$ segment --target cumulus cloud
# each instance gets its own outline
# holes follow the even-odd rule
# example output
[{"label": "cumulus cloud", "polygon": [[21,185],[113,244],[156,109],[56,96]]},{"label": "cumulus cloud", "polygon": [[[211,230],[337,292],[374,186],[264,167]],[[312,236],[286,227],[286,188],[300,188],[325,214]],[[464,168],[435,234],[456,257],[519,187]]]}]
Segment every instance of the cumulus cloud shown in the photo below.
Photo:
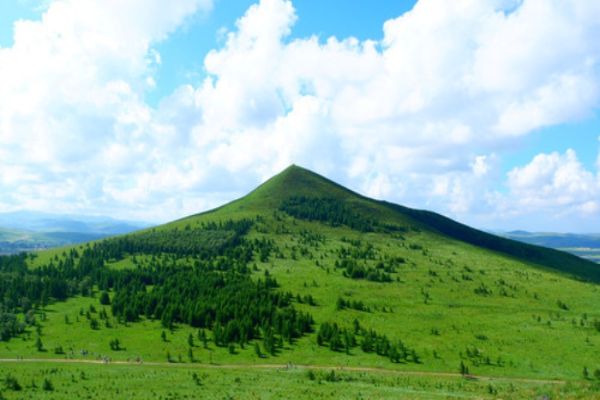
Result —
[{"label": "cumulus cloud", "polygon": [[[487,178],[498,162],[493,162],[496,146],[515,142],[517,137],[543,127],[575,120],[593,111],[599,98],[597,58],[600,48],[592,37],[600,32],[600,25],[590,15],[600,16],[598,6],[574,4],[572,10],[562,4],[532,0],[521,2],[454,2],[422,0],[409,12],[384,24],[384,37],[380,42],[331,37],[322,42],[316,37],[288,40],[296,16],[291,3],[279,0],[263,0],[238,21],[236,30],[228,33],[225,45],[207,55],[205,63],[209,78],[194,92],[203,120],[195,129],[197,142],[203,145],[212,164],[224,166],[232,173],[254,169],[264,178],[293,161],[306,163],[371,195],[389,197],[416,205],[426,205],[460,214],[489,203],[484,194],[490,189]],[[315,121],[296,130],[299,111],[303,121]]]},{"label": "cumulus cloud", "polygon": [[[502,156],[498,149],[517,142],[524,135],[544,127],[580,119],[593,112],[599,103],[600,7],[595,2],[526,0],[455,1],[420,0],[410,12],[384,22],[382,39],[360,41],[354,38],[291,38],[298,17],[290,0],[262,0],[251,7],[224,36],[224,44],[204,57],[205,79],[198,85],[183,85],[154,108],[143,102],[144,93],[155,85],[152,75],[162,62],[151,44],[166,38],[192,13],[211,6],[210,0],[182,0],[167,8],[159,1],[114,2],[55,0],[39,22],[20,22],[15,25],[15,45],[0,50],[0,189],[13,197],[0,203],[5,208],[57,186],[66,188],[54,196],[65,204],[99,204],[100,209],[135,209],[139,216],[158,215],[164,219],[194,212],[246,190],[293,162],[312,168],[369,195],[459,215],[496,209],[510,199],[493,191],[500,178],[497,165]],[[582,212],[594,211],[595,192],[582,189],[595,179],[567,155],[548,155],[508,174],[508,185],[523,207],[536,204],[533,186],[553,176],[547,193],[573,192],[563,203],[575,204],[575,196],[585,194],[588,201],[578,205]],[[578,181],[555,177],[559,168],[551,165],[571,165],[559,176],[578,173]],[[84,182],[72,190],[67,182]]]},{"label": "cumulus cloud", "polygon": [[[212,5],[211,0],[179,0],[166,7],[162,1],[95,1],[57,0],[50,2],[40,21],[17,21],[14,25],[14,45],[0,49],[0,170],[2,178],[0,208],[43,208],[58,211],[76,211],[80,208],[93,212],[111,205],[110,192],[111,182],[117,180],[127,181],[127,186],[139,178],[132,174],[155,165],[153,150],[157,137],[165,136],[153,131],[154,112],[142,99],[145,92],[153,87],[152,73],[160,63],[160,56],[151,46],[164,39],[189,16],[200,10],[208,11]],[[131,174],[126,178],[119,178],[123,174]]]},{"label": "cumulus cloud", "polygon": [[600,186],[594,173],[585,169],[578,159],[574,150],[568,149],[563,156],[556,152],[548,154],[539,154],[527,165],[515,168],[508,173],[508,183],[511,193],[518,202],[524,206],[523,212],[527,212],[527,208],[545,209],[561,208],[568,212],[576,209],[594,212],[598,210],[598,203],[600,199]]}]

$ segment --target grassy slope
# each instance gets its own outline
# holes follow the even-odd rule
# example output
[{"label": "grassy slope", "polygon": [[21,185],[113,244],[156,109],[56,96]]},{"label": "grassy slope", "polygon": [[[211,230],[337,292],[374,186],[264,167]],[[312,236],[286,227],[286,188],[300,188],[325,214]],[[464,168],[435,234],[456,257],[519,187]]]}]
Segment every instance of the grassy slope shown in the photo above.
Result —
[{"label": "grassy slope", "polygon": [[[354,349],[351,355],[332,352],[316,345],[314,334],[307,336],[274,357],[258,358],[251,348],[239,349],[235,355],[214,346],[193,348],[197,361],[233,364],[284,363],[379,367],[396,370],[456,372],[461,359],[471,366],[471,372],[482,375],[570,380],[581,391],[586,391],[580,377],[584,365],[592,371],[600,366],[596,356],[600,345],[600,334],[590,326],[594,318],[600,319],[599,287],[550,272],[546,267],[450,238],[429,227],[430,221],[408,212],[398,212],[397,207],[364,198],[326,180],[296,167],[287,170],[247,196],[214,211],[186,218],[157,228],[164,229],[198,224],[203,221],[264,215],[264,222],[251,231],[250,237],[271,237],[284,252],[284,258],[258,264],[258,274],[267,269],[276,277],[284,290],[303,295],[310,294],[316,299],[318,307],[297,304],[298,308],[310,311],[317,322],[332,321],[349,326],[356,317],[364,325],[413,346],[422,357],[423,364],[396,365],[383,358]],[[113,323],[113,327],[92,331],[86,318],[79,310],[92,304],[99,308],[98,299],[78,298],[49,306],[43,324],[43,340],[48,352],[39,353],[35,350],[33,337],[13,340],[0,346],[0,357],[57,357],[52,351],[57,345],[73,352],[73,357],[81,359],[80,350],[85,349],[91,353],[86,358],[107,355],[116,360],[140,357],[147,361],[165,361],[167,352],[187,363],[187,336],[192,330],[184,325],[168,333],[169,341],[165,343],[160,339],[161,325],[153,320],[126,326]],[[272,210],[290,194],[314,194],[346,200],[354,208],[394,223],[413,228],[402,240],[383,233],[362,233],[343,228],[332,228],[316,222],[298,221],[286,216],[281,222],[272,217]],[[395,276],[400,282],[380,283],[346,278],[333,268],[335,250],[344,245],[342,237],[357,239],[375,246],[378,255],[402,256],[408,260]],[[505,365],[474,365],[464,354],[467,348],[477,348],[494,362],[500,357]],[[340,294],[346,298],[365,302],[371,311],[336,310],[335,303]],[[325,242],[315,247],[302,244],[298,232],[308,230],[325,236]],[[307,380],[292,374],[286,384],[299,395]],[[109,349],[108,341],[118,337],[125,347],[124,351],[114,352]],[[43,252],[38,259],[44,261],[61,254],[62,250]],[[476,295],[475,289],[483,284],[493,292],[487,296]],[[438,389],[437,394],[453,393],[459,396],[462,389],[454,385],[452,391]],[[292,258],[304,246],[313,256]],[[130,268],[131,262],[125,258],[113,267]],[[425,385],[433,386],[440,378],[422,378]],[[279,386],[279,380],[268,374],[267,381]],[[176,370],[172,378],[183,375],[189,372]],[[280,228],[289,230],[288,234],[274,234]],[[23,366],[23,377],[34,372]],[[169,369],[159,369],[154,374],[168,374]],[[530,390],[516,381],[517,390]],[[363,388],[373,395],[374,384]],[[558,307],[559,302],[569,305],[567,311]],[[486,386],[482,386],[473,393],[485,393]],[[419,244],[423,249],[410,249],[410,244]],[[243,376],[250,376],[256,372],[240,371]],[[205,372],[219,376],[218,371]],[[217,381],[231,378],[215,377]]]},{"label": "grassy slope", "polygon": [[510,256],[537,266],[562,272],[580,279],[600,282],[600,267],[591,262],[561,251],[524,243],[494,235],[474,229],[433,212],[413,209],[386,202],[372,200],[349,190],[323,177],[297,166],[291,166],[246,196],[213,211],[186,218],[164,226],[168,228],[176,226],[184,221],[188,222],[207,215],[214,216],[242,214],[251,216],[257,213],[268,213],[277,208],[282,201],[292,196],[312,196],[329,197],[344,201],[361,212],[385,221],[413,227],[441,235]]}]

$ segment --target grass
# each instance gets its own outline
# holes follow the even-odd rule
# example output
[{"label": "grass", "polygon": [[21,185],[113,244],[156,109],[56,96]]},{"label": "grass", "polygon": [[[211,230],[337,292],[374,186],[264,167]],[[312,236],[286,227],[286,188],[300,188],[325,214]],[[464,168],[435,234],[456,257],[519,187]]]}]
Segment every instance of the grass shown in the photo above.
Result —
[{"label": "grass", "polygon": [[[595,319],[600,319],[597,285],[569,279],[553,273],[524,268],[522,263],[486,251],[421,232],[413,234],[404,240],[391,240],[384,234],[361,234],[347,229],[325,227],[320,224],[298,221],[294,227],[297,231],[317,229],[327,239],[317,248],[309,248],[313,258],[291,259],[291,248],[301,248],[297,234],[279,235],[274,238],[286,254],[285,258],[257,264],[257,277],[268,269],[285,290],[297,294],[314,296],[317,307],[297,303],[298,308],[311,312],[317,322],[334,321],[349,327],[355,318],[364,326],[405,342],[422,356],[422,364],[396,365],[383,358],[354,349],[351,355],[333,352],[316,345],[314,334],[301,339],[274,358],[259,359],[251,348],[235,350],[238,354],[232,355],[225,349],[210,345],[212,352],[199,347],[193,350],[198,360],[225,363],[267,363],[287,361],[308,364],[381,367],[391,369],[456,372],[467,347],[477,348],[494,361],[501,357],[505,366],[487,365],[471,366],[472,372],[488,375],[555,379],[579,379],[584,365],[593,370],[600,367],[594,355],[600,346],[600,333],[589,325]],[[98,299],[80,297],[48,306],[42,324],[42,340],[48,352],[39,354],[34,346],[36,333],[1,344],[0,357],[55,357],[51,350],[60,345],[80,357],[80,349],[87,350],[91,358],[107,355],[116,360],[139,357],[148,361],[166,361],[167,351],[174,358],[187,362],[187,338],[190,333],[196,337],[197,331],[181,325],[172,332],[167,332],[168,342],[162,342],[160,322],[152,321],[122,325],[111,319],[111,329],[101,321],[99,330],[92,330],[85,314],[92,304],[100,312]],[[334,266],[334,250],[346,244],[340,237],[360,239],[373,245],[379,254],[402,256],[409,261],[393,276],[401,282],[381,283],[346,278]],[[340,296],[347,299],[363,301],[371,311],[336,310],[335,303]],[[126,350],[112,353],[108,341],[118,337]],[[488,296],[476,295],[475,289],[483,284],[493,292]],[[407,248],[405,241],[421,244],[426,251]],[[126,260],[113,264],[116,269],[130,265]],[[568,311],[559,307],[558,301],[567,305]],[[508,288],[506,295],[499,294],[503,288]],[[264,235],[254,231],[251,236]]]},{"label": "grass", "polygon": [[[522,398],[593,399],[598,388],[590,384],[578,386],[567,384],[521,382],[517,384],[502,380],[465,379],[460,377],[421,376],[323,369],[311,369],[300,367],[250,368],[186,365],[119,365],[35,363],[18,362],[10,364],[10,371],[2,371],[17,380],[22,389],[18,391],[10,390],[2,391],[4,398],[11,399],[37,398],[44,399],[62,399],[85,398],[103,399],[126,398],[181,399],[207,398],[226,399],[279,399],[283,398],[306,399],[440,399],[491,398],[518,399]],[[43,389],[44,379],[51,383],[53,390],[47,391]]]}]

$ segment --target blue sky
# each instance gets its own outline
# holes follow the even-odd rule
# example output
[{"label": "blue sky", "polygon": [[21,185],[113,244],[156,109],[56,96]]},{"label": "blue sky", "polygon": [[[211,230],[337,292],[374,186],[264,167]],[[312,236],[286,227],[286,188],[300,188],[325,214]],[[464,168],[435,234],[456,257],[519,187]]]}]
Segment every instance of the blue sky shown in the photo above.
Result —
[{"label": "blue sky", "polygon": [[600,6],[572,1],[553,3],[534,0],[496,0],[468,3],[437,0],[395,1],[178,0],[166,7],[158,0],[99,1],[51,0],[19,0],[0,3],[0,204],[0,212],[19,209],[108,215],[161,222],[210,208],[242,195],[291,163],[301,164],[367,195],[415,207],[431,209],[484,229],[522,229],[544,231],[600,231],[600,46],[594,38],[600,34]]}]

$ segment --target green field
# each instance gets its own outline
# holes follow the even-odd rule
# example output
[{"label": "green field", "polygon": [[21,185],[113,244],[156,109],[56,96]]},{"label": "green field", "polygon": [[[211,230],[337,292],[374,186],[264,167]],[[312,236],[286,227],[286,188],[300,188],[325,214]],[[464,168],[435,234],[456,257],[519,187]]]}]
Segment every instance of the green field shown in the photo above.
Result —
[{"label": "green field", "polygon": [[[252,219],[252,225],[232,252],[248,243],[257,243],[242,275],[257,283],[268,275],[279,283],[274,292],[290,292],[293,310],[311,315],[314,320],[312,330],[284,340],[284,333],[276,333],[274,351],[268,351],[264,331],[250,340],[219,343],[214,329],[194,327],[181,320],[166,325],[164,317],[141,314],[130,323],[114,313],[111,305],[100,303],[101,290],[93,275],[72,281],[71,293],[65,301],[51,301],[35,310],[35,322],[28,325],[24,332],[0,344],[0,379],[5,379],[4,398],[115,398],[195,398],[199,396],[223,398],[593,398],[600,389],[600,292],[595,264],[559,252],[498,239],[439,219],[432,225],[432,216],[406,212],[360,197],[306,171],[293,167],[246,197],[212,212],[201,214],[131,236],[131,242],[107,242],[103,268],[113,271],[118,279],[148,270],[188,271],[190,279],[204,276],[201,261],[212,257],[209,273],[238,277],[218,262],[236,263],[234,258],[189,254],[185,240],[192,232],[202,239],[207,222]],[[47,251],[27,260],[32,273],[68,261],[70,248]],[[395,362],[388,350],[363,350],[368,330],[407,349],[406,355]],[[319,336],[324,324],[334,324],[356,336],[357,343],[337,346]],[[313,213],[301,196],[318,195],[331,200],[312,202],[328,213]],[[208,235],[211,246],[230,239],[221,228]],[[161,290],[162,282],[155,282],[141,289],[141,298]],[[112,304],[126,290],[115,284],[109,291]],[[23,390],[10,390],[7,375],[17,379]],[[82,268],[82,255],[87,246],[79,246],[75,264]],[[51,380],[54,391],[43,391],[43,379]],[[131,249],[123,253],[109,253],[115,247]],[[206,244],[197,243],[194,252],[204,251]],[[296,202],[284,203],[292,195]]]},{"label": "green field", "polygon": [[[597,388],[590,384],[576,385],[569,383],[520,381],[516,382],[502,379],[467,379],[453,376],[404,374],[387,372],[367,372],[328,368],[310,368],[299,366],[271,366],[264,368],[237,366],[178,365],[72,364],[42,362],[38,363],[19,362],[10,364],[10,376],[15,377],[22,390],[5,392],[5,397],[11,399],[43,398],[56,399],[90,398],[97,399],[132,398],[175,399],[215,398],[220,399],[279,399],[283,398],[306,399],[441,399],[490,398],[518,399],[523,398],[548,398],[565,399],[594,398]],[[51,382],[52,390],[44,390],[44,380]]]}]

